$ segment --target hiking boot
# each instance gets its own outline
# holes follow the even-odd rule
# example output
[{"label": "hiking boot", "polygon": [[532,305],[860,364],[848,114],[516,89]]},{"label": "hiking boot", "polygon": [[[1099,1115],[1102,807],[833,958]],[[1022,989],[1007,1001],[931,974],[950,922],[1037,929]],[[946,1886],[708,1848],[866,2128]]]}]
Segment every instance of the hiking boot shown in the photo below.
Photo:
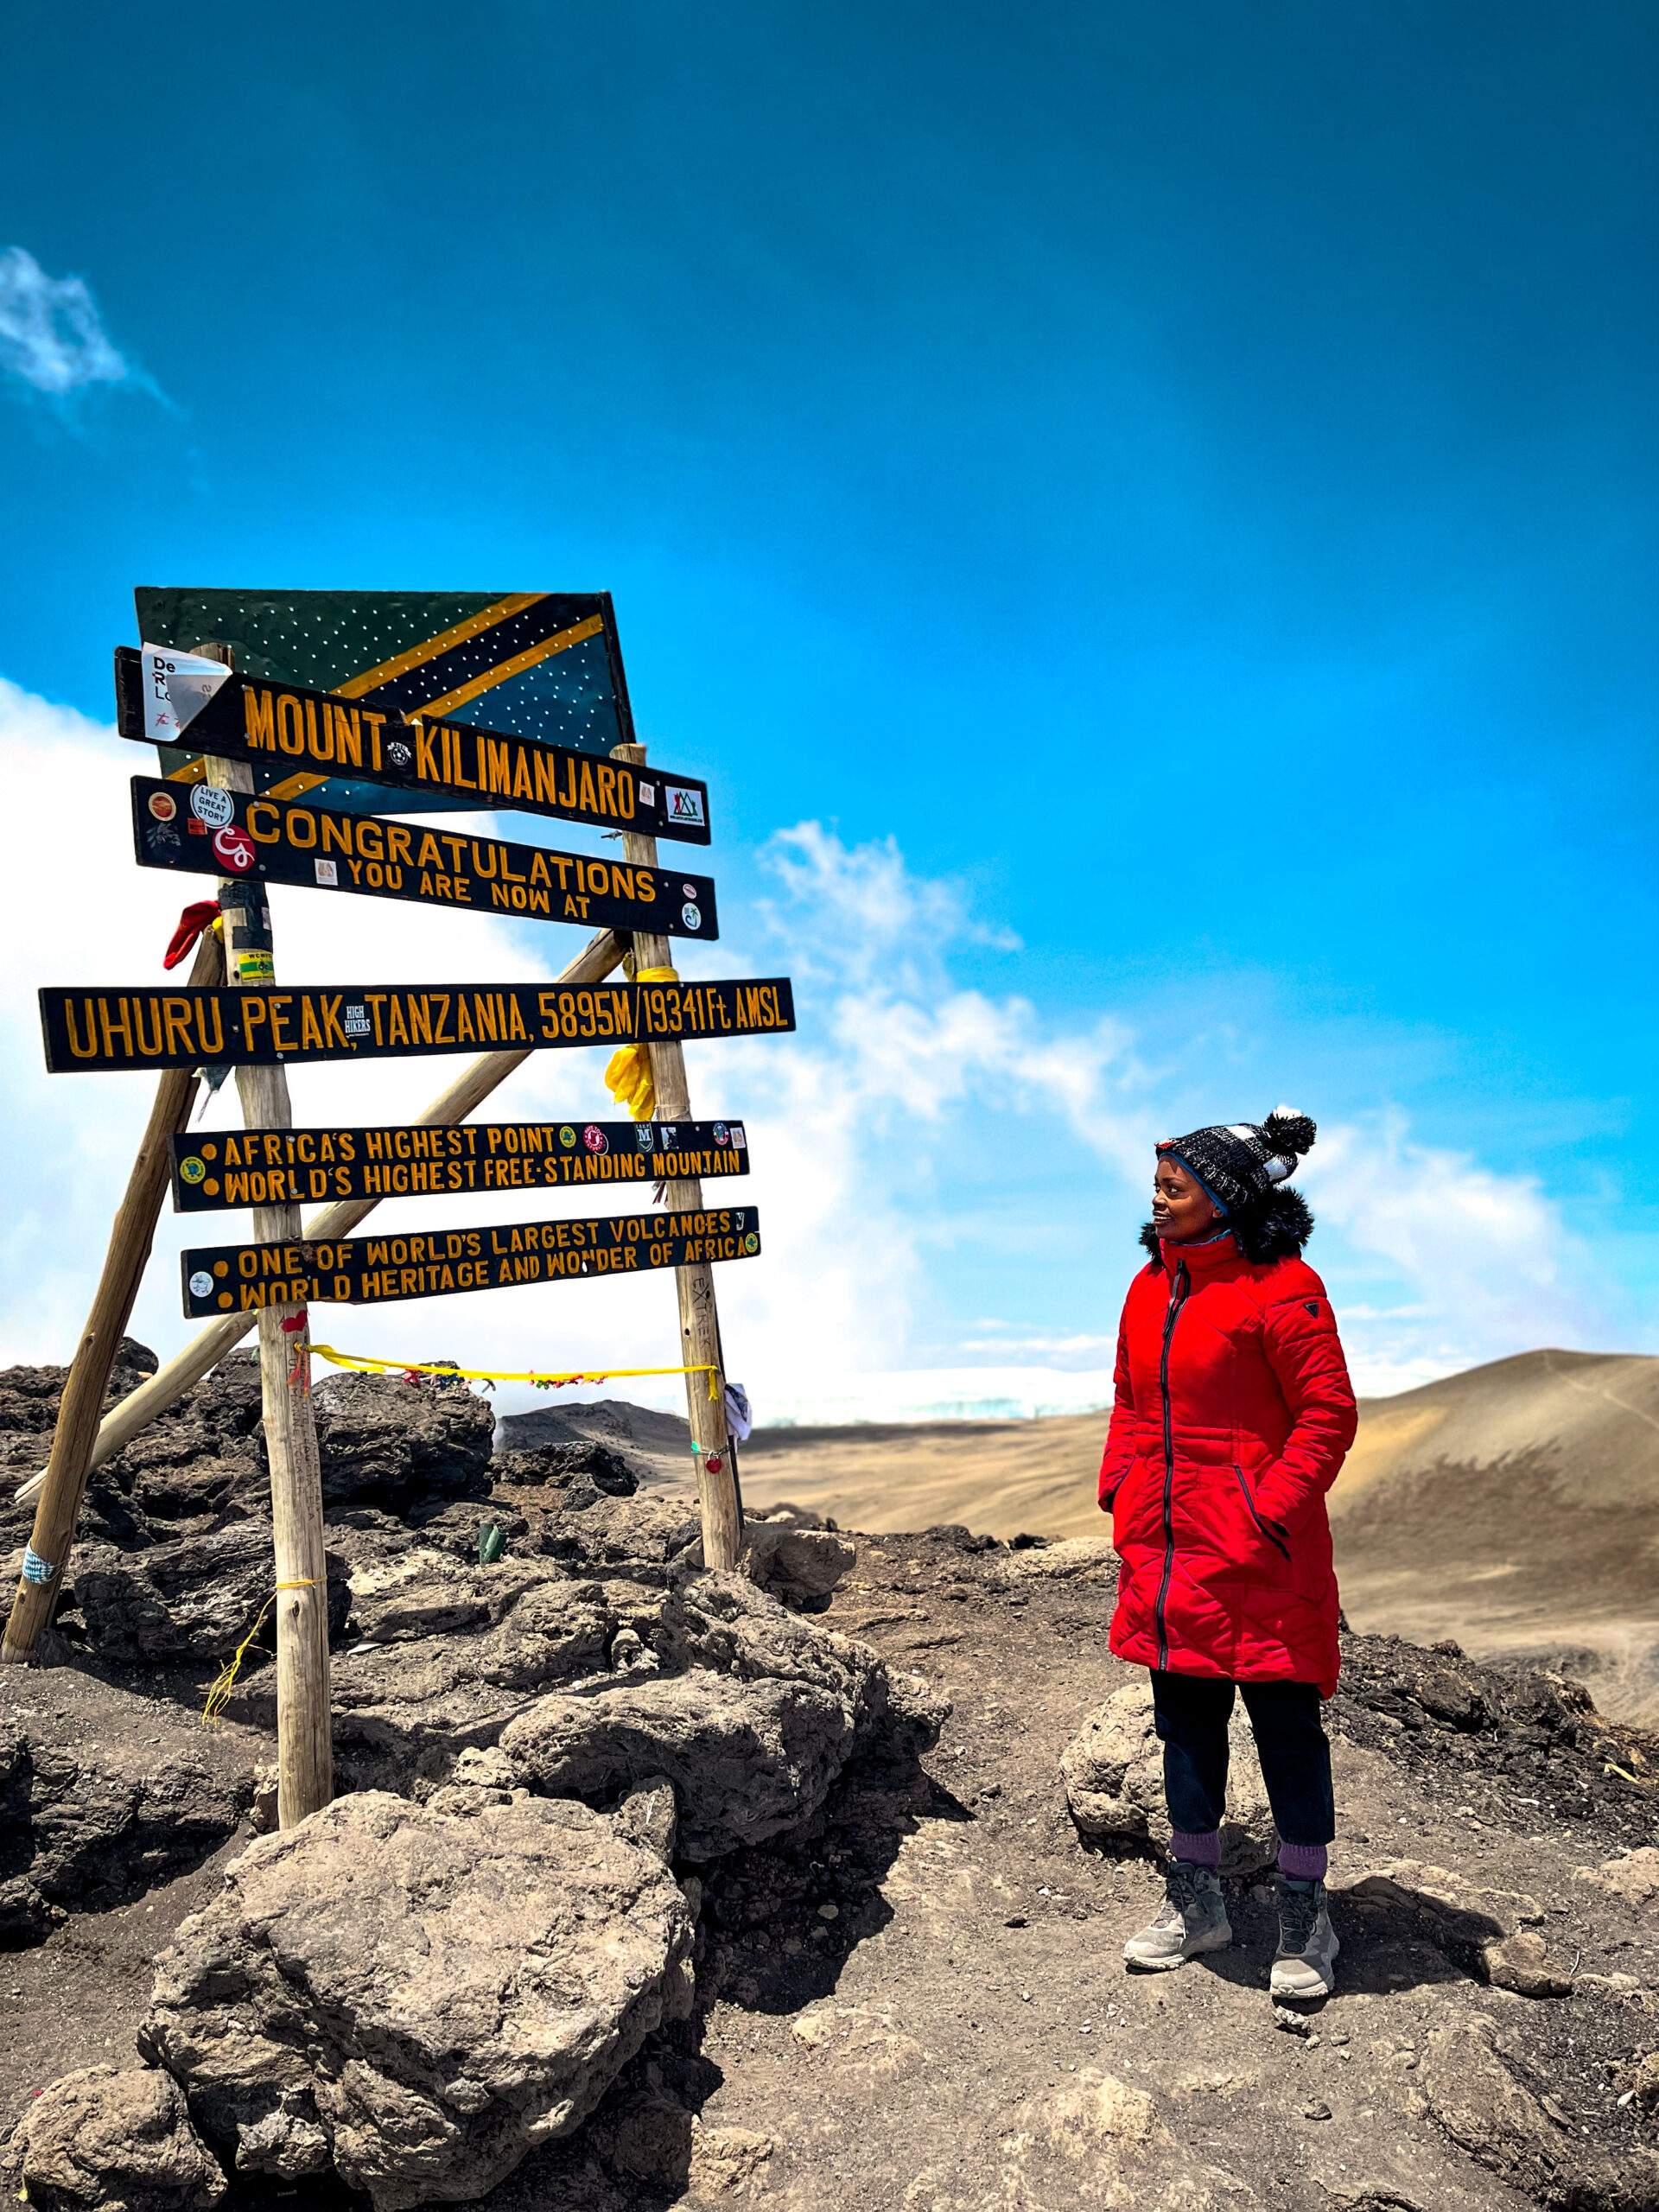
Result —
[{"label": "hiking boot", "polygon": [[1167,1867],[1166,1903],[1152,1923],[1126,1942],[1123,1955],[1129,1965],[1149,1970],[1173,1969],[1198,1954],[1225,1948],[1232,1942],[1232,1933],[1217,1874],[1211,1869],[1178,1860]]},{"label": "hiking boot", "polygon": [[1330,1920],[1325,1884],[1292,1880],[1281,1876],[1276,1884],[1281,1938],[1271,1971],[1270,1993],[1274,1997],[1309,2000],[1328,1996],[1334,1990],[1334,1962],[1340,1947]]}]

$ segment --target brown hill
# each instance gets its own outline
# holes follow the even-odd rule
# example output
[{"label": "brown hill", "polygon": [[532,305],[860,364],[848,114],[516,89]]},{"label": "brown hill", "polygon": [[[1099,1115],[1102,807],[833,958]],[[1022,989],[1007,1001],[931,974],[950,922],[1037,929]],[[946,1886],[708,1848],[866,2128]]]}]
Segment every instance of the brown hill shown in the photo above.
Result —
[{"label": "brown hill", "polygon": [[[1517,1356],[1363,1406],[1359,1440],[1331,1500],[1345,1605],[1356,1628],[1431,1641],[1450,1635],[1483,1656],[1548,1658],[1594,1678],[1599,1703],[1634,1719],[1659,1713],[1659,1358],[1549,1351]],[[949,1522],[1006,1537],[1023,1529],[1054,1536],[1101,1534],[1093,1485],[1107,1416],[1094,1414],[1023,1422],[942,1423],[769,1431],[743,1450],[746,1502],[757,1508],[787,1498],[859,1529],[893,1532]]]}]

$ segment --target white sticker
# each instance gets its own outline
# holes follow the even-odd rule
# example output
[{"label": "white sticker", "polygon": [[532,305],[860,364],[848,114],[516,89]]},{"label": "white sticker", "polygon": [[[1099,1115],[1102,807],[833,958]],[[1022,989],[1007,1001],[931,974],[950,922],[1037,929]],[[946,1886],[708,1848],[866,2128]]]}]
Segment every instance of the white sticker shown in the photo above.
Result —
[{"label": "white sticker", "polygon": [[364,1004],[347,1004],[345,1014],[344,1029],[346,1035],[365,1037],[370,1034],[371,1027]]},{"label": "white sticker", "polygon": [[234,814],[233,799],[231,791],[213,785],[200,784],[192,788],[189,803],[192,813],[205,824],[215,830],[224,828],[232,821]]},{"label": "white sticker", "polygon": [[683,925],[690,931],[695,931],[701,929],[702,918],[700,910],[696,905],[689,902],[683,906],[681,917]]},{"label": "white sticker", "polygon": [[683,823],[699,827],[706,826],[702,792],[686,787],[665,785],[664,788],[664,802],[668,821],[676,823]]},{"label": "white sticker", "polygon": [[172,652],[146,644],[141,646],[141,666],[146,737],[153,743],[177,746],[183,729],[230,677],[232,671],[219,662],[190,653]]},{"label": "white sticker", "polygon": [[338,887],[338,862],[320,858],[315,861],[315,880],[318,886]]},{"label": "white sticker", "polygon": [[742,1125],[735,1123],[731,1125],[730,1132],[732,1149],[741,1151],[747,1148],[747,1141],[745,1130]]},{"label": "white sticker", "polygon": [[642,804],[654,808],[656,802],[656,789],[654,783],[642,782],[638,785],[638,794],[639,801]]},{"label": "white sticker", "polygon": [[213,1278],[207,1272],[199,1270],[191,1274],[188,1286],[193,1296],[202,1298],[211,1294],[213,1288]]}]

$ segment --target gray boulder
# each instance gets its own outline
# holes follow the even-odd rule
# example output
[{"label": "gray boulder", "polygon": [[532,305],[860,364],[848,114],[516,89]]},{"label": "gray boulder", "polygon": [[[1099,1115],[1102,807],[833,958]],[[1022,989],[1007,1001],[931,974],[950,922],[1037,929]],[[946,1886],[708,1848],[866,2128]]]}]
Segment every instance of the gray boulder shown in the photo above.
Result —
[{"label": "gray boulder", "polygon": [[[1162,1747],[1154,1732],[1150,1685],[1139,1678],[1116,1692],[1088,1717],[1061,1757],[1060,1771],[1071,1815],[1079,1832],[1092,1839],[1167,1845],[1171,1832],[1164,1799]],[[1265,1870],[1276,1862],[1278,1841],[1248,1719],[1239,1701],[1229,1726],[1230,1764],[1226,1816],[1222,1826],[1222,1873],[1243,1877]]]},{"label": "gray boulder", "polygon": [[330,2163],[381,2212],[483,2195],[538,2145],[567,2134],[585,2119],[648,2033],[690,2010],[692,1923],[683,1897],[656,1852],[624,1838],[612,1822],[578,1802],[533,1799],[452,1815],[371,1792],[339,1800],[295,1829],[257,1840],[228,1872],[224,1893],[184,1925],[162,1959],[139,2048],[181,2082],[198,2126],[234,2151],[238,2169],[302,2179]]},{"label": "gray boulder", "polygon": [[[194,1864],[232,1837],[251,1800],[252,1746],[234,1730],[202,1732],[194,1714],[174,1708],[143,1707],[143,1734],[133,1727],[135,1699],[111,1686],[62,1669],[64,1708],[0,1721],[0,1948],[41,1942],[64,1908],[99,1908]],[[16,1688],[25,1689],[34,1678],[17,1669]]]},{"label": "gray boulder", "polygon": [[361,1501],[403,1510],[416,1498],[486,1491],[496,1419],[488,1403],[462,1385],[411,1384],[398,1377],[336,1373],[320,1382],[314,1393],[325,1507]]},{"label": "gray boulder", "polygon": [[679,1812],[678,1850],[685,1858],[702,1862],[791,1830],[821,1808],[850,1749],[855,1719],[840,1697],[807,1682],[770,1680],[744,1681],[699,1669],[685,1675],[646,1680],[586,1698],[552,1695],[536,1703],[506,1728],[500,1743],[518,1783],[546,1795],[605,1800],[663,1776],[672,1783]]},{"label": "gray boulder", "polygon": [[853,1566],[857,1553],[852,1541],[833,1531],[796,1525],[791,1519],[749,1521],[745,1529],[744,1567],[753,1581],[787,1605],[817,1610],[827,1604],[835,1588]]},{"label": "gray boulder", "polygon": [[159,2071],[98,2066],[72,2073],[46,2088],[27,2109],[0,2158],[0,2165],[18,2196],[43,2212],[213,2212],[227,2193],[224,2173],[191,2123],[184,2097],[171,2077]]},{"label": "gray boulder", "polygon": [[[71,1565],[72,1605],[84,1625],[86,1643],[100,1658],[126,1666],[224,1661],[251,1630],[275,1586],[271,1527],[266,1520],[244,1519],[187,1541],[125,1551],[106,1543],[81,1545]],[[346,1561],[333,1553],[328,1555],[330,1632],[336,1635],[343,1629],[350,1604]],[[269,1616],[264,1637],[275,1643]]]}]

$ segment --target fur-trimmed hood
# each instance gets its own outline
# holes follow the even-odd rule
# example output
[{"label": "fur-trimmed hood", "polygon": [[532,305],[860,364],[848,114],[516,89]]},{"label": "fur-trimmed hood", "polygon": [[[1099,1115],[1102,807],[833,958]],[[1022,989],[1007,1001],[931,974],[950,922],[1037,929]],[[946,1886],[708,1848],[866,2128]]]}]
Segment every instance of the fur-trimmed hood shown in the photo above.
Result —
[{"label": "fur-trimmed hood", "polygon": [[[1313,1232],[1315,1220],[1304,1198],[1294,1188],[1278,1187],[1249,1208],[1241,1208],[1229,1215],[1227,1224],[1247,1262],[1261,1266],[1285,1257],[1300,1257]],[[1154,1260],[1161,1261],[1161,1243],[1153,1223],[1147,1222],[1140,1231],[1140,1242]]]}]

